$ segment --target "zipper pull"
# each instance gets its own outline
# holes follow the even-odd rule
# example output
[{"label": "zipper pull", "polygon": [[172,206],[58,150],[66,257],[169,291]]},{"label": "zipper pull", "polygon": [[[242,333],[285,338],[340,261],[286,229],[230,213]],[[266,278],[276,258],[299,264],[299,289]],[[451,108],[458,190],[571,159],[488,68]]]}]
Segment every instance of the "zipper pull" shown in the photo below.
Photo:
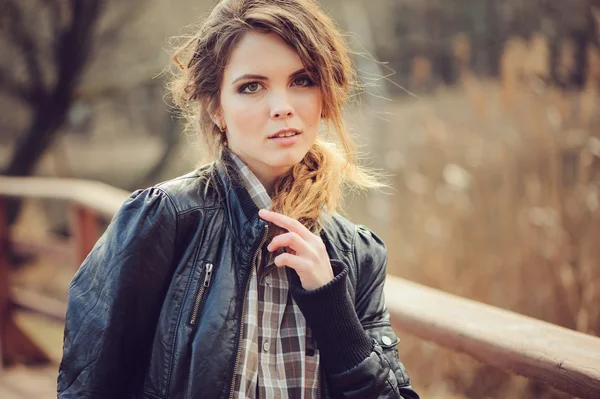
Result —
[{"label": "zipper pull", "polygon": [[210,282],[212,274],[213,264],[211,263],[207,263],[206,266],[206,272],[204,281],[203,285],[204,287],[208,287],[210,284]]}]

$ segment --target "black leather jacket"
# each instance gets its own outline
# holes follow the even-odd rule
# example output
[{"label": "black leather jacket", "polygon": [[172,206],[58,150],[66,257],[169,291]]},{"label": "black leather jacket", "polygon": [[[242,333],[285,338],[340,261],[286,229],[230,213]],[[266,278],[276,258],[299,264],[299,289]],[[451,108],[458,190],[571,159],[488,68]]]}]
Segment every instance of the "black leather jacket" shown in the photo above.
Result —
[{"label": "black leather jacket", "polygon": [[[252,259],[263,239],[265,225],[247,191],[221,166],[212,168],[210,180],[202,179],[194,172],[148,189],[135,191],[121,208],[82,265],[70,284],[64,341],[64,351],[58,378],[58,398],[153,398],[226,398],[230,395],[231,381],[239,347],[240,320]],[[334,374],[321,370],[321,397],[368,398],[418,398],[399,359],[396,346],[399,341],[390,324],[382,293],[387,253],[383,242],[365,227],[354,225],[340,216],[335,216],[332,224],[320,233],[331,259],[345,268],[345,286],[362,327],[372,342],[371,354],[352,368]]]}]

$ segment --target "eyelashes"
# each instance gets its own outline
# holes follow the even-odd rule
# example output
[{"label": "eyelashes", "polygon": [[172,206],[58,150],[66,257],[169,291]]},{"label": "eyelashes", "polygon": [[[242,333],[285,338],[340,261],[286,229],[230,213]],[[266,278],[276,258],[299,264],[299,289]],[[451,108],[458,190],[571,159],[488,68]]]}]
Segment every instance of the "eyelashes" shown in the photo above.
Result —
[{"label": "eyelashes", "polygon": [[[241,88],[237,91],[240,93],[247,94],[251,94],[257,92],[258,88],[263,85],[262,84],[258,82],[249,82],[240,87]],[[253,87],[257,87],[255,90],[249,89]]]},{"label": "eyelashes", "polygon": [[[259,92],[260,88],[264,88],[263,84],[257,81],[253,81],[245,84],[241,86],[237,91],[241,94],[253,94]],[[306,87],[310,87],[315,86],[315,82],[308,76],[302,76],[295,78],[292,82],[292,86]],[[303,83],[297,83],[301,81]]]},{"label": "eyelashes", "polygon": [[299,81],[304,81],[307,83],[299,85],[297,86],[306,87],[314,86],[315,84],[312,79],[311,79],[307,76],[303,76],[296,78],[293,82],[295,83]]}]

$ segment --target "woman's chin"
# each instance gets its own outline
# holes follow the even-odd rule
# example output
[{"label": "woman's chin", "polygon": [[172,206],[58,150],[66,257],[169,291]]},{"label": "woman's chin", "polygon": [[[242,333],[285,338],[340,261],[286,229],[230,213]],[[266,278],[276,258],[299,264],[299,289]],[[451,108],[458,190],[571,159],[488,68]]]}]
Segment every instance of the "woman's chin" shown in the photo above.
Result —
[{"label": "woman's chin", "polygon": [[264,162],[265,163],[274,168],[289,168],[301,162],[304,157],[308,151],[303,149],[301,151],[298,147],[293,149],[290,149],[275,151],[264,154],[265,155]]}]

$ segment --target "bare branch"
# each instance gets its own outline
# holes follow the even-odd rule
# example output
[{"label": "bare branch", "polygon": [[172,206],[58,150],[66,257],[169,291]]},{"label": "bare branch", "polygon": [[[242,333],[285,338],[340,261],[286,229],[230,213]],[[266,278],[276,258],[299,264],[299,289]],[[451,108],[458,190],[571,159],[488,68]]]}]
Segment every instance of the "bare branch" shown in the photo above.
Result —
[{"label": "bare branch", "polygon": [[5,18],[8,23],[8,33],[14,42],[20,44],[20,49],[24,58],[25,66],[29,76],[29,80],[32,84],[30,92],[36,95],[43,96],[45,93],[45,85],[43,81],[39,60],[37,58],[37,46],[31,34],[33,30],[29,31],[26,28],[26,23],[23,17],[21,8],[14,1],[7,1],[5,8]]},{"label": "bare branch", "polygon": [[140,15],[140,11],[139,2],[135,1],[131,1],[127,3],[123,3],[123,10],[115,19],[111,24],[111,26],[102,32],[98,33],[97,39],[98,43],[107,43],[109,44],[113,42],[117,39],[118,35],[126,23],[130,22],[138,16]]},{"label": "bare branch", "polygon": [[94,27],[101,11],[101,1],[96,0],[84,1],[72,1],[72,14],[71,23],[69,27],[60,33],[57,39],[56,56],[58,67],[57,67],[59,79],[57,83],[57,90],[62,90],[66,87],[72,88],[80,76],[84,66],[92,49],[93,33]]},{"label": "bare branch", "polygon": [[50,17],[50,23],[53,29],[52,30],[53,34],[57,36],[60,31],[64,20],[65,8],[65,3],[58,0],[39,0],[45,5],[48,10]]},{"label": "bare branch", "polygon": [[[48,95],[40,100],[39,105],[33,111],[34,116],[26,134],[19,143],[6,169],[5,174],[16,176],[29,174],[39,159],[51,143],[61,125],[63,124],[72,99],[72,93],[81,75],[89,56],[94,28],[100,13],[101,0],[71,1],[73,11],[70,26],[59,34],[57,38],[57,58],[59,62],[57,66],[58,79],[56,84]],[[13,220],[15,213],[13,212],[10,219]]]},{"label": "bare branch", "polygon": [[14,80],[10,79],[7,71],[0,70],[0,91],[3,91],[20,100],[27,103],[32,103],[36,102],[36,98],[28,86],[19,83]]}]

